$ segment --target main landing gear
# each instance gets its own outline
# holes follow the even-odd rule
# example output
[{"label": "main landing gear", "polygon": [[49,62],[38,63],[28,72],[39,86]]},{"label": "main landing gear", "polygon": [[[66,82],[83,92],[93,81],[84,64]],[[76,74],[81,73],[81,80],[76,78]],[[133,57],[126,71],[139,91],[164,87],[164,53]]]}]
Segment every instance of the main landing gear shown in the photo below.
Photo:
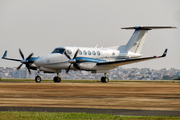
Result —
[{"label": "main landing gear", "polygon": [[59,73],[56,74],[58,75],[54,77],[53,80],[56,84],[57,83],[61,82],[61,76],[60,78]]},{"label": "main landing gear", "polygon": [[109,82],[109,78],[105,75],[107,74],[105,72],[103,77],[101,77],[101,82],[104,83],[108,83]]}]

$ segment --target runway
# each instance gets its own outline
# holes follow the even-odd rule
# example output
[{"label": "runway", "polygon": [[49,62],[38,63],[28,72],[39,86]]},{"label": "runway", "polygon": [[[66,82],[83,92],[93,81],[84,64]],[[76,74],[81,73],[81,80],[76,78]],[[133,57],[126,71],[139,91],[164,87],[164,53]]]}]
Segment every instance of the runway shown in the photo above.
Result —
[{"label": "runway", "polygon": [[142,116],[180,116],[180,83],[110,83],[106,84],[98,83],[10,83],[12,82],[6,83],[0,82],[0,111],[35,111],[58,112],[74,112],[99,113],[104,113],[116,115]]},{"label": "runway", "polygon": [[73,113],[71,112],[78,113],[83,113],[100,114],[109,114],[121,116],[173,116],[180,117],[180,111],[168,111],[152,110],[139,110],[123,109],[101,109],[85,108],[54,108],[50,107],[52,108],[46,107],[47,108],[41,107],[0,107],[0,111],[23,111],[40,112],[66,112]]}]

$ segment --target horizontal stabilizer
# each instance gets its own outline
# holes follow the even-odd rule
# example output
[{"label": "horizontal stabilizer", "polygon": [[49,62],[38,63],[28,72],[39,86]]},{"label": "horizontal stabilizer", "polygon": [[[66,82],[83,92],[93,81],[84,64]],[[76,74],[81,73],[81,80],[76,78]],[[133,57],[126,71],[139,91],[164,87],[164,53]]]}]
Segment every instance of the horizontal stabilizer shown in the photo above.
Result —
[{"label": "horizontal stabilizer", "polygon": [[174,28],[177,28],[173,26],[136,26],[134,27],[125,27],[120,29],[131,29],[144,30],[158,29]]}]

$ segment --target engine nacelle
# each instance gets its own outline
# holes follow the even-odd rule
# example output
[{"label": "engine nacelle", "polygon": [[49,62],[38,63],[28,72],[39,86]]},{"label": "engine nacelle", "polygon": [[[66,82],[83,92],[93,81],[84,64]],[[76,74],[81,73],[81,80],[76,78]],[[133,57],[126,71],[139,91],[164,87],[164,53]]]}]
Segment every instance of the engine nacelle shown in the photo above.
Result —
[{"label": "engine nacelle", "polygon": [[[77,64],[79,68],[79,69],[84,70],[95,70],[97,68],[96,63],[89,62],[85,62],[83,63],[79,63]],[[74,66],[77,70],[77,66],[75,65]]]}]

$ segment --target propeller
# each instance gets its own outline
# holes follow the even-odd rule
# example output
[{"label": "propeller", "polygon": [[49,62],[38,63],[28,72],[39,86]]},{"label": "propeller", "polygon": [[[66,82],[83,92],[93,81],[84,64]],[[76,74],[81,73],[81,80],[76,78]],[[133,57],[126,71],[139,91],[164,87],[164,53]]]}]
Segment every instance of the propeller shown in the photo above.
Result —
[{"label": "propeller", "polygon": [[22,66],[24,64],[25,64],[28,70],[29,74],[31,74],[30,68],[30,64],[28,60],[33,56],[33,53],[32,53],[25,59],[23,54],[20,48],[19,51],[19,52],[22,58],[22,60],[20,60],[21,64],[15,69],[19,70]]},{"label": "propeller", "polygon": [[76,58],[79,51],[79,49],[77,49],[77,51],[75,53],[73,58],[71,60],[71,57],[70,57],[65,50],[64,54],[65,54],[68,59],[69,57],[69,61],[67,62],[71,63],[66,71],[66,73],[68,73],[70,69],[72,64],[76,66],[78,66],[76,63],[76,59],[74,58]]}]

